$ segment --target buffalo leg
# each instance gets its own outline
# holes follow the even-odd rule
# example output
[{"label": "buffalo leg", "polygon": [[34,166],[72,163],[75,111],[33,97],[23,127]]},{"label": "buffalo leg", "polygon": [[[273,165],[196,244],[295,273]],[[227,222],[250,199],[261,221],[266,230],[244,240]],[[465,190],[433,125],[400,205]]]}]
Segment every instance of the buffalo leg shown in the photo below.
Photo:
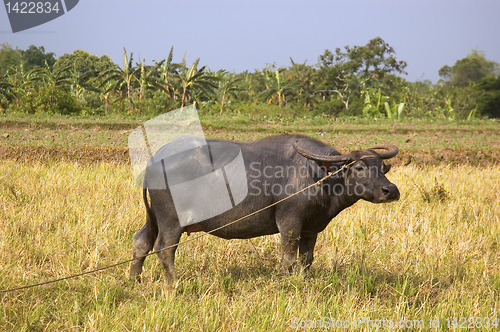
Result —
[{"label": "buffalo leg", "polygon": [[146,256],[153,248],[155,240],[157,236],[158,232],[157,228],[153,226],[149,220],[148,220],[144,226],[134,235],[133,239],[133,243],[132,258],[135,260],[131,262],[130,274],[130,278],[135,281],[140,282],[140,276]]},{"label": "buffalo leg", "polygon": [[164,270],[164,274],[166,278],[168,285],[172,285],[174,280],[176,279],[175,266],[174,268],[175,253],[182,234],[182,228],[178,227],[167,232],[160,232],[158,237],[155,243],[155,250],[162,266]]},{"label": "buffalo leg", "polygon": [[316,234],[312,236],[301,236],[299,243],[299,258],[301,262],[302,265],[307,269],[309,268],[313,261],[314,257],[313,253],[317,238],[317,234]]},{"label": "buffalo leg", "polygon": [[293,229],[287,229],[285,230],[280,230],[281,239],[282,259],[283,269],[284,267],[285,271],[292,272],[297,260],[297,255],[299,244],[300,232]]}]

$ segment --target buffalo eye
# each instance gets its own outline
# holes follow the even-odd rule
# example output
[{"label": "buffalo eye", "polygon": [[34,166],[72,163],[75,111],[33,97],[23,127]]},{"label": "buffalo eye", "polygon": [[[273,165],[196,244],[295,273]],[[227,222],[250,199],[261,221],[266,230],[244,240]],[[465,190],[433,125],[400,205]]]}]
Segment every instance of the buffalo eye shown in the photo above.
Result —
[{"label": "buffalo eye", "polygon": [[365,166],[359,165],[355,167],[356,171],[360,171],[360,172],[364,170],[365,168],[363,167]]}]

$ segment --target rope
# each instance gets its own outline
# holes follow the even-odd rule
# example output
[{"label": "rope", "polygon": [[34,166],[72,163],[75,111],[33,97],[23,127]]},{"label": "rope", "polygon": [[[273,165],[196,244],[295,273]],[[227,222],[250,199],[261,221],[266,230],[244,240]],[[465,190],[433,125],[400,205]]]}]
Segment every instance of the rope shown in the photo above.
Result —
[{"label": "rope", "polygon": [[0,290],[0,294],[12,292],[46,285],[91,274],[115,267],[129,263],[163,251],[171,248],[191,242],[212,233],[241,221],[255,215],[297,195],[315,186],[319,185],[328,178],[337,174],[344,169],[346,169],[357,161],[352,161],[351,163],[343,165],[340,169],[335,172],[331,172],[316,182],[300,190],[293,194],[275,202],[267,206],[235,220],[229,223],[194,237],[185,240],[176,244],[168,246],[159,250],[150,252],[143,256],[122,261],[113,264],[88,271],[39,283],[2,290]]}]

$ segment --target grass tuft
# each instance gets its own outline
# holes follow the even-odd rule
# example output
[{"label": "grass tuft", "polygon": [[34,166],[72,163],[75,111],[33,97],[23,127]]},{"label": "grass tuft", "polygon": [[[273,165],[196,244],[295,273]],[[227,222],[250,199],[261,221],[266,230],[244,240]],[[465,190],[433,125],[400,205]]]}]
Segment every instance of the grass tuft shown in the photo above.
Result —
[{"label": "grass tuft", "polygon": [[434,186],[429,189],[427,189],[419,187],[420,191],[421,189],[422,198],[426,203],[430,203],[435,202],[442,203],[448,199],[450,195],[443,185],[443,183],[440,183],[437,178],[435,178],[434,185]]}]

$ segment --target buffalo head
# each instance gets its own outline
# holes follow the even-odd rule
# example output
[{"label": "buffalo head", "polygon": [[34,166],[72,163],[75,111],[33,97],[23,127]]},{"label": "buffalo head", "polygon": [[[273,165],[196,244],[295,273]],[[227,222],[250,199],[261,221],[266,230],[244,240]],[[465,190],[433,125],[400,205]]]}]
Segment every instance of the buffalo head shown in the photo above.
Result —
[{"label": "buffalo head", "polygon": [[320,167],[325,169],[330,172],[340,169],[342,166],[347,165],[347,169],[342,170],[343,185],[348,189],[344,192],[357,198],[366,200],[375,203],[383,203],[398,200],[400,196],[397,186],[390,182],[385,175],[391,168],[391,164],[385,164],[383,160],[393,158],[398,152],[398,147],[391,145],[381,145],[365,150],[358,150],[345,154],[325,155],[312,152],[301,147],[298,139],[293,145],[294,149],[302,156],[317,163]]}]

